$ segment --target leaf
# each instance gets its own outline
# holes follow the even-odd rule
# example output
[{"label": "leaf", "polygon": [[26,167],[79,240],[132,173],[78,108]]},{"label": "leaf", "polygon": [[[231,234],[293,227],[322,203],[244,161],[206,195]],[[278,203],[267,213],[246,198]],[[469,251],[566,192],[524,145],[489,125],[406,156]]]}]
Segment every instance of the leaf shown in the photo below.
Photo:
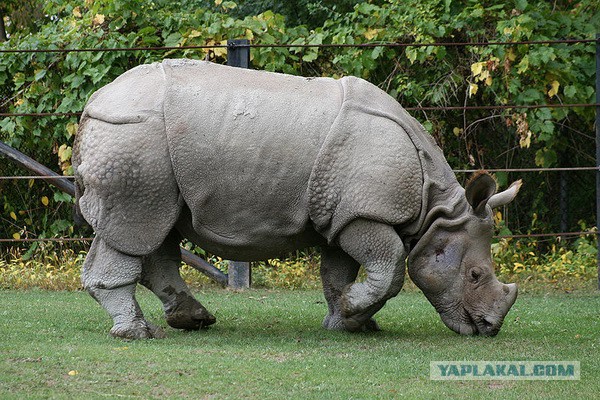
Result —
[{"label": "leaf", "polygon": [[14,133],[16,126],[16,124],[11,118],[7,117],[0,121],[0,128],[4,131],[10,135]]},{"label": "leaf", "polygon": [[22,239],[21,238],[21,237],[19,233],[15,233],[12,235],[13,239],[18,240]]},{"label": "leaf", "polygon": [[528,5],[528,1],[526,0],[516,0],[515,3],[516,8],[520,11],[524,11],[527,7]]},{"label": "leaf", "polygon": [[525,90],[521,93],[521,100],[526,103],[530,103],[541,100],[543,97],[543,93],[534,88],[530,88]]},{"label": "leaf", "polygon": [[532,132],[528,130],[525,134],[526,135],[521,136],[520,141],[519,139],[519,144],[521,148],[529,148],[531,144],[531,142]]},{"label": "leaf", "polygon": [[469,97],[476,94],[478,90],[478,85],[474,83],[470,83],[469,86]]},{"label": "leaf", "polygon": [[318,33],[314,35],[309,42],[310,45],[321,45],[323,42],[324,34],[322,33]]},{"label": "leaf", "polygon": [[70,138],[75,135],[78,129],[78,123],[75,123],[71,122],[66,125],[67,137],[67,138],[71,139]]},{"label": "leaf", "polygon": [[223,2],[222,3],[222,7],[226,9],[233,9],[237,7],[237,4],[235,2],[231,1],[225,1]]},{"label": "leaf", "polygon": [[480,75],[483,69],[483,66],[487,63],[483,62],[479,62],[471,65],[471,71],[474,77]]},{"label": "leaf", "polygon": [[371,54],[371,58],[373,59],[377,59],[383,52],[384,48],[382,46],[378,46],[374,48]]},{"label": "leaf", "polygon": [[411,64],[414,64],[418,56],[417,49],[412,47],[410,47],[405,50],[405,53]]},{"label": "leaf", "polygon": [[48,206],[49,202],[49,200],[47,196],[43,196],[41,199],[41,201],[44,206]]},{"label": "leaf", "polygon": [[55,192],[53,198],[55,202],[72,202],[73,198],[72,196],[66,193],[62,192]]},{"label": "leaf", "polygon": [[182,39],[182,35],[178,32],[175,32],[170,34],[166,37],[164,41],[164,45],[167,47],[175,47],[180,46],[180,43]]},{"label": "leaf", "polygon": [[95,26],[102,25],[105,21],[105,16],[102,14],[96,14],[93,19],[91,23]]},{"label": "leaf", "polygon": [[560,84],[557,80],[554,80],[551,84],[551,88],[547,93],[550,98],[554,97],[558,92],[558,91]]},{"label": "leaf", "polygon": [[521,74],[527,71],[529,67],[529,58],[526,54],[522,59],[517,66],[517,73],[520,74]]},{"label": "leaf", "polygon": [[541,167],[545,168],[554,166],[556,164],[558,157],[555,151],[547,149],[541,149],[536,152],[535,159],[535,164]]},{"label": "leaf", "polygon": [[76,370],[72,370],[68,372],[69,377],[70,376],[74,376],[79,374],[80,373]]},{"label": "leaf", "polygon": [[39,81],[39,80],[43,79],[47,72],[47,70],[45,69],[40,69],[35,71],[34,79],[35,81]]},{"label": "leaf", "polygon": [[515,61],[516,57],[516,56],[513,49],[511,48],[510,48],[507,53],[507,57],[510,62]]},{"label": "leaf", "polygon": [[194,30],[191,30],[188,36],[188,38],[194,38],[202,36],[202,32],[201,32],[197,30],[193,29]]},{"label": "leaf", "polygon": [[11,211],[10,216],[13,220],[17,221],[17,217],[15,213],[13,211],[12,213]]},{"label": "leaf", "polygon": [[371,40],[377,36],[380,30],[372,28],[365,31],[364,35],[366,39]]},{"label": "leaf", "polygon": [[[227,54],[227,47],[215,47],[217,48],[213,48],[213,50],[214,54],[218,57],[225,57]],[[227,45],[227,40],[223,40],[219,43],[222,45]]]},{"label": "leaf", "polygon": [[59,147],[58,151],[58,155],[59,159],[61,162],[65,162],[71,159],[72,153],[72,149],[71,147],[66,145],[67,144],[64,144]]},{"label": "leaf", "polygon": [[58,235],[64,232],[70,228],[71,226],[71,222],[66,220],[60,219],[58,220],[53,222],[51,226],[50,225],[50,230],[53,234]]},{"label": "leaf", "polygon": [[563,91],[565,96],[573,98],[577,93],[577,88],[573,85],[568,85],[564,87]]},{"label": "leaf", "polygon": [[499,187],[503,187],[507,186],[508,182],[508,174],[505,172],[500,171],[495,173],[495,177]]}]

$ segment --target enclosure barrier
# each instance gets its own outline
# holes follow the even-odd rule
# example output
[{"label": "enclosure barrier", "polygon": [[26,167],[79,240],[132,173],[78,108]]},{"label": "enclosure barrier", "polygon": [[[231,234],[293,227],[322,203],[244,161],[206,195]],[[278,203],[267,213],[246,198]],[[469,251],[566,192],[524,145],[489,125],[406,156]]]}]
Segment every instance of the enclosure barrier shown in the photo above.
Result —
[{"label": "enclosure barrier", "polygon": [[[600,178],[600,32],[595,39],[569,39],[507,42],[498,41],[484,42],[382,43],[344,44],[252,44],[247,40],[229,40],[226,45],[206,45],[115,48],[29,49],[0,49],[0,53],[84,52],[137,51],[158,51],[227,48],[228,52],[227,65],[245,68],[250,68],[250,48],[261,48],[291,47],[298,48],[359,48],[396,47],[400,48],[434,46],[454,47],[481,46],[538,45],[591,43],[596,43],[596,103],[586,104],[501,105],[483,106],[419,107],[405,107],[409,111],[454,110],[519,109],[590,107],[595,107],[596,113],[595,127],[596,157],[596,165],[588,167],[556,168],[541,168],[501,169],[487,170],[491,172],[534,172],[596,170],[596,231],[511,235],[501,235],[496,237],[512,238],[566,236],[576,236],[586,234],[594,234],[597,238],[597,246],[600,250]],[[233,288],[250,287],[251,277],[250,263],[230,261],[229,273],[225,274],[209,263],[185,249],[181,249],[183,261],[211,278],[222,285],[227,285]],[[5,144],[0,141],[0,153],[22,167],[36,174],[31,176],[10,176],[0,177],[0,180],[17,179],[41,179],[69,194],[74,196],[74,184],[69,180],[73,178],[62,176]],[[47,241],[65,242],[74,241],[89,241],[93,238],[41,238],[37,239],[25,238],[19,239],[0,238],[0,243]],[[62,113],[42,112],[40,113],[0,113],[0,117],[35,117],[78,116],[82,113]],[[597,258],[598,278],[598,289],[600,289],[600,251]],[[453,170],[458,173],[474,172],[478,170]]]}]

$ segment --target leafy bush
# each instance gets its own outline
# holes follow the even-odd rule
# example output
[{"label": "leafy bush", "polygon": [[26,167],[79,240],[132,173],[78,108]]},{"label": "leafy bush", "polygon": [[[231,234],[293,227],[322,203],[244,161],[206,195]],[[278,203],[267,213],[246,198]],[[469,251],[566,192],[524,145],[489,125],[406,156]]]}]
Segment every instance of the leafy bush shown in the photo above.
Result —
[{"label": "leafy bush", "polygon": [[533,279],[552,282],[558,280],[568,278],[576,278],[582,281],[589,281],[598,277],[597,256],[597,247],[595,235],[583,235],[570,244],[564,244],[560,238],[555,239],[549,244],[549,249],[544,252],[540,252],[540,242],[532,240],[521,240],[501,239],[492,245],[492,251],[497,273],[508,281]]},{"label": "leafy bush", "polygon": [[[305,75],[329,76],[358,75],[380,86],[406,106],[432,105],[437,106],[464,105],[568,103],[594,103],[594,44],[559,45],[461,46],[303,48],[303,44],[333,44],[348,45],[385,42],[470,42],[544,40],[562,37],[591,39],[600,28],[600,11],[592,2],[498,1],[479,2],[474,0],[368,1],[356,4],[352,9],[330,7],[329,1],[314,1],[326,15],[322,26],[291,25],[282,15],[269,11],[246,16],[233,1],[191,2],[159,0],[141,3],[122,0],[87,0],[80,5],[62,0],[44,2],[43,17],[32,22],[38,25],[19,33],[13,30],[9,41],[0,44],[0,49],[118,48],[160,46],[223,45],[227,39],[246,38],[261,44],[291,44],[296,46],[252,49],[253,68]],[[589,137],[593,129],[593,108],[561,108],[528,110],[516,109],[499,111],[424,111],[414,114],[441,144],[453,168],[486,168],[589,165],[595,159]],[[209,49],[180,49],[161,51],[3,53],[0,62],[0,112],[30,113],[35,112],[79,113],[91,93],[133,66],[172,57],[207,58],[223,64],[227,51],[222,47]],[[0,237],[45,237],[71,235],[70,206],[72,199],[39,184],[14,190],[11,183],[0,181],[2,205]],[[73,137],[77,129],[77,117],[38,118],[25,116],[0,119],[0,139],[67,175],[71,173],[70,157]],[[557,230],[557,175],[527,178],[520,197],[509,207],[511,218],[504,223],[513,231],[524,230],[535,220],[539,231]],[[585,220],[589,224],[594,213],[593,173],[571,173],[580,184],[573,184],[569,193],[571,221]],[[584,250],[553,248],[531,241],[524,245],[502,247],[502,261],[508,266],[511,257],[529,253],[529,246],[550,254],[544,261],[551,263],[584,257]],[[292,281],[303,260],[281,265]],[[1,163],[0,176],[22,173],[8,163]],[[496,174],[501,187],[513,180],[513,173]],[[277,280],[265,263],[265,281]]]},{"label": "leafy bush", "polygon": [[43,244],[36,250],[36,257],[25,258],[18,248],[0,255],[0,289],[24,289],[37,288],[49,290],[77,290],[81,288],[80,277],[80,272],[85,256],[84,252],[77,253],[71,249],[63,246],[58,248],[52,244],[48,245]]}]

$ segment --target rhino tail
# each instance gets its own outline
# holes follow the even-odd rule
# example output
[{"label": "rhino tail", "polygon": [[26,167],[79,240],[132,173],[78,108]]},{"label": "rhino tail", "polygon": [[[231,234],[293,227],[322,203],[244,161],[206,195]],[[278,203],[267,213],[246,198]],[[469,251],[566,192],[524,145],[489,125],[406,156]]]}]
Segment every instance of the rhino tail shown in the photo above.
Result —
[{"label": "rhino tail", "polygon": [[73,206],[73,219],[75,227],[80,229],[90,226],[83,216],[81,209],[79,205],[79,200],[83,194],[84,190],[80,182],[77,179],[75,182],[75,196],[76,200]]},{"label": "rhino tail", "polygon": [[72,212],[74,224],[74,227],[79,230],[89,227],[91,227],[84,217],[79,204],[79,200],[83,196],[85,189],[82,178],[77,174],[77,168],[80,162],[79,153],[79,142],[82,136],[88,118],[84,111],[84,115],[81,117],[75,140],[73,147],[73,156],[72,161],[75,172],[74,187],[74,193],[70,193],[75,196],[75,200]]}]

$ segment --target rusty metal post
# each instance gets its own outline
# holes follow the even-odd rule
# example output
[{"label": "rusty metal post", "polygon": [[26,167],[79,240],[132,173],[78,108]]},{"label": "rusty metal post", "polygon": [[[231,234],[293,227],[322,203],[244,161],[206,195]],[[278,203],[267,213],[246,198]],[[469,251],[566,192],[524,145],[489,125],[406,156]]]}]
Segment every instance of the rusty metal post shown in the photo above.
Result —
[{"label": "rusty metal post", "polygon": [[250,53],[249,40],[245,39],[237,39],[233,40],[228,40],[227,45],[227,65],[236,67],[245,68],[250,68]]},{"label": "rusty metal post", "polygon": [[596,127],[596,167],[598,168],[596,171],[596,211],[597,243],[598,254],[597,257],[598,279],[598,288],[600,291],[600,33],[596,33],[596,119],[595,123]]}]

